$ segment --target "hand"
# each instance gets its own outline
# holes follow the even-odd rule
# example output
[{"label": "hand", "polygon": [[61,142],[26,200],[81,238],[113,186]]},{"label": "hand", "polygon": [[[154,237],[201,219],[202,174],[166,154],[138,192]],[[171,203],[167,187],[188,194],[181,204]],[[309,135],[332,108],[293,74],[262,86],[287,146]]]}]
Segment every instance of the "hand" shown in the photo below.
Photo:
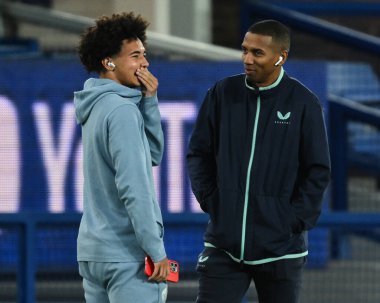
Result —
[{"label": "hand", "polygon": [[157,91],[158,85],[158,81],[156,77],[146,68],[139,68],[136,72],[137,77],[139,80],[142,86],[142,90],[144,97],[150,97],[155,95]]},{"label": "hand", "polygon": [[154,270],[152,274],[148,279],[149,280],[158,282],[162,282],[167,280],[167,276],[168,277],[170,272],[168,260],[167,258],[164,259],[156,263],[154,263]]}]

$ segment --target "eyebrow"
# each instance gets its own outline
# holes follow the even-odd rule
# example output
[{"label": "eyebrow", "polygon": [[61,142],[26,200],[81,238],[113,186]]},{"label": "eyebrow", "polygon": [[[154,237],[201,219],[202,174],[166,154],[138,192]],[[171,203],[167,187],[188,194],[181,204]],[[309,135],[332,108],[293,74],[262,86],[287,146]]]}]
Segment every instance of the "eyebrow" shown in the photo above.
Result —
[{"label": "eyebrow", "polygon": [[244,48],[250,51],[254,52],[259,51],[263,51],[264,53],[264,50],[260,48],[250,48],[243,44],[242,43],[241,48]]},{"label": "eyebrow", "polygon": [[136,54],[138,54],[138,55],[142,53],[146,53],[145,49],[143,50],[139,50],[131,51],[133,52],[129,53],[129,56]]}]

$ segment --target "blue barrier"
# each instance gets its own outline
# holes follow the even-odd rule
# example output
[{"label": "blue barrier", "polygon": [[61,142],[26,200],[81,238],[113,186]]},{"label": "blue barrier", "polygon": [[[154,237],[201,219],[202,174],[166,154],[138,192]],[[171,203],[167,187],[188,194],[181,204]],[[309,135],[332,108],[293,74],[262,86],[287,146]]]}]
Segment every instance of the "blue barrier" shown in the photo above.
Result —
[{"label": "blue barrier", "polygon": [[0,38],[0,56],[3,58],[13,58],[20,57],[24,58],[29,57],[34,57],[41,56],[41,51],[39,47],[38,42],[34,39],[14,39]]},{"label": "blue barrier", "polygon": [[[349,122],[354,121],[369,124],[380,129],[380,110],[374,109],[344,98],[330,94],[329,99],[329,112],[331,121],[334,121],[334,127],[330,127],[329,132],[330,148],[332,167],[332,176],[333,184],[331,193],[332,203],[331,207],[333,211],[348,211],[348,198],[347,194],[348,184],[348,170],[351,168],[361,171],[380,179],[380,156],[376,152],[376,145],[370,146],[370,149],[362,149],[355,148],[355,145],[363,143],[353,139],[350,146],[348,133],[349,127]],[[338,258],[346,258],[350,257],[351,248],[346,236],[335,232],[332,236],[332,256]],[[371,135],[368,139],[372,140]],[[379,134],[373,136],[379,137]]]},{"label": "blue barrier", "polygon": [[348,122],[355,121],[370,124],[380,129],[380,110],[370,108],[353,101],[334,95],[329,95],[329,112],[331,121],[334,121],[334,127],[329,127],[330,137],[332,172],[332,178],[334,182],[332,193],[332,210],[347,210],[347,188],[348,170],[350,166],[363,170],[372,175],[380,177],[380,155],[376,153],[376,145],[369,150],[356,150],[348,145]]},{"label": "blue barrier", "polygon": [[[17,272],[17,303],[35,303],[36,268],[35,259],[37,253],[35,245],[37,234],[37,227],[43,225],[54,225],[62,227],[64,225],[78,226],[81,215],[77,213],[54,214],[38,213],[25,213],[14,214],[0,214],[0,228],[12,226],[17,227],[20,234],[20,242],[18,246],[19,262]],[[380,227],[380,214],[365,213],[357,214],[342,212],[324,212],[321,217],[318,224],[318,228],[330,228],[337,231],[342,231],[353,230],[357,231]],[[186,215],[170,215],[163,217],[167,226],[181,227],[186,229],[188,225],[193,226],[199,226],[202,230],[207,221],[207,216],[203,215],[190,214]]]}]

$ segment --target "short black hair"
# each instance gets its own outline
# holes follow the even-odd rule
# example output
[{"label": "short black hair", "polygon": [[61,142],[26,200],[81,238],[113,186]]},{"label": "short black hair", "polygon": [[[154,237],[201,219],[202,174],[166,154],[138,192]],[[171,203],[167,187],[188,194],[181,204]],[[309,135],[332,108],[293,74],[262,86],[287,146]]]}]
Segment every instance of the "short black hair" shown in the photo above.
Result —
[{"label": "short black hair", "polygon": [[260,21],[254,24],[249,27],[248,32],[257,34],[262,35],[271,36],[274,42],[280,46],[281,50],[290,51],[290,31],[288,27],[281,23],[275,20],[266,20]]},{"label": "short black hair", "polygon": [[78,48],[79,57],[82,63],[85,67],[87,71],[100,73],[105,70],[101,62],[105,58],[117,55],[121,50],[123,40],[135,40],[140,39],[143,44],[146,45],[146,28],[150,24],[139,15],[136,16],[133,12],[126,13],[114,14],[111,17],[103,16],[97,19],[94,26],[89,27],[81,36]]}]

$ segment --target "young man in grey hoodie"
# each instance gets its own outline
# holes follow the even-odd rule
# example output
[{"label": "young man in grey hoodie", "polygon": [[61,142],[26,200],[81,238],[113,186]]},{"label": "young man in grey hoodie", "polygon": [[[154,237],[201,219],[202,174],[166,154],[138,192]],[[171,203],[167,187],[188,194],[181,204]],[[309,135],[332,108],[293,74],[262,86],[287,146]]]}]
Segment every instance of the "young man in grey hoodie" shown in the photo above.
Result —
[{"label": "young man in grey hoodie", "polygon": [[[77,241],[77,259],[79,263],[79,271],[83,279],[86,302],[97,303],[118,303],[122,302],[141,303],[165,302],[167,293],[166,279],[169,273],[168,261],[164,247],[162,215],[155,194],[151,167],[160,163],[163,152],[163,135],[157,97],[158,80],[148,70],[149,64],[145,56],[146,29],[148,24],[144,19],[131,13],[123,13],[97,19],[95,25],[87,29],[81,38],[78,50],[81,62],[89,72],[96,72],[100,78],[90,78],[84,84],[84,90],[73,93],[77,120],[82,128],[84,175],[84,208]],[[150,279],[144,275],[144,260],[146,255],[150,256],[154,263],[154,271]]]}]

